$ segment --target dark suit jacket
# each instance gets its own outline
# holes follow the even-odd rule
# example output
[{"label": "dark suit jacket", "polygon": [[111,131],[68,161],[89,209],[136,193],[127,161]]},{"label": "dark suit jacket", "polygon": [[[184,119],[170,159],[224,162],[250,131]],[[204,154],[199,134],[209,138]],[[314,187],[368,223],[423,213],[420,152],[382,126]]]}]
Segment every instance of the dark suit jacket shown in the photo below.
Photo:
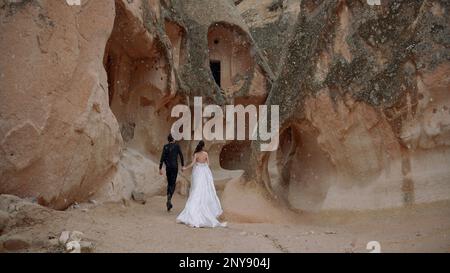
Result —
[{"label": "dark suit jacket", "polygon": [[178,156],[180,157],[181,165],[184,166],[184,161],[180,146],[176,143],[169,143],[165,145],[164,145],[160,161],[159,169],[162,169],[163,164],[165,164],[167,170],[168,169],[178,169],[178,159],[177,161]]}]

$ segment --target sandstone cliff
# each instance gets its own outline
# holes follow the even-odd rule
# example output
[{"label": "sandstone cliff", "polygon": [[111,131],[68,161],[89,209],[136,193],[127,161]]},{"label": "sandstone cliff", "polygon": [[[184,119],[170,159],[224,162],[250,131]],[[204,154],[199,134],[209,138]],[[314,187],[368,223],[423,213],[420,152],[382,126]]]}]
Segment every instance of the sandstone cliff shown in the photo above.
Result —
[{"label": "sandstone cliff", "polygon": [[[208,144],[214,170],[224,182],[237,173],[228,171],[245,170],[245,175],[224,188],[224,205],[229,215],[255,217],[265,213],[259,208],[273,206],[273,199],[288,207],[303,210],[344,209],[375,209],[448,199],[450,195],[450,95],[450,54],[449,3],[443,0],[383,1],[381,6],[369,6],[366,1],[226,0],[135,0],[81,1],[81,6],[69,6],[66,1],[36,0],[0,0],[0,192],[34,198],[51,208],[64,209],[73,203],[90,199],[111,200],[130,198],[132,191],[139,190],[151,195],[162,193],[165,181],[157,173],[157,162],[162,145],[174,119],[170,117],[171,108],[178,103],[191,104],[195,95],[202,96],[205,104],[280,104],[281,124],[279,150],[272,153],[260,153],[258,142],[214,141]],[[209,67],[220,62],[220,87]],[[191,154],[193,142],[183,141],[185,154]],[[245,199],[255,200],[255,204],[242,211]],[[180,176],[180,183],[189,183]]]},{"label": "sandstone cliff", "polygon": [[[449,95],[449,6],[447,1],[384,1],[381,6],[369,6],[363,1],[302,1],[299,14],[284,52],[277,79],[273,85],[266,103],[281,105],[282,126],[281,133],[282,142],[279,152],[271,155],[258,153],[257,143],[254,148],[255,166],[248,171],[275,196],[279,197],[295,208],[311,210],[326,209],[374,209],[447,199],[450,192],[448,167],[450,162],[449,137],[450,128]],[[286,4],[290,1],[280,1]]]}]

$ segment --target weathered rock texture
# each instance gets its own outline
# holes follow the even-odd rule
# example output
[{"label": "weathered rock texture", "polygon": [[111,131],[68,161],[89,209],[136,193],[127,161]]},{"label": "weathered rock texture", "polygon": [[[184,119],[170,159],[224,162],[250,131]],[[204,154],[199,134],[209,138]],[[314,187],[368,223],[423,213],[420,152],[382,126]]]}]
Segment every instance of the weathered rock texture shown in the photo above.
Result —
[{"label": "weathered rock texture", "polygon": [[110,1],[88,1],[80,7],[71,7],[64,1],[0,1],[0,42],[2,50],[0,57],[0,116],[0,192],[38,198],[40,203],[56,208],[65,208],[76,200],[85,199],[111,178],[115,171],[121,149],[121,139],[117,122],[108,105],[107,78],[102,62],[105,45],[111,33],[114,21],[114,3]]},{"label": "weathered rock texture", "polygon": [[60,216],[62,216],[65,212],[56,211],[36,204],[36,200],[25,200],[12,195],[0,194],[0,253],[7,252],[21,252],[34,251],[43,248],[51,252],[61,252],[51,244],[51,241],[49,241],[48,234],[43,234],[39,231],[40,236],[36,236],[21,234],[20,230],[28,229],[42,226],[50,220],[61,220]]},{"label": "weathered rock texture", "polygon": [[[62,210],[76,201],[128,199],[135,190],[151,195],[164,193],[165,179],[157,174],[157,165],[162,146],[174,120],[170,115],[172,107],[180,103],[192,105],[194,96],[202,96],[204,104],[280,104],[281,124],[279,150],[272,153],[260,153],[258,142],[212,141],[207,145],[216,179],[223,182],[245,169],[245,175],[224,189],[224,208],[230,217],[254,218],[265,222],[264,214],[273,199],[292,208],[304,210],[337,209],[374,209],[447,199],[450,195],[450,76],[450,40],[449,3],[443,0],[383,1],[381,6],[369,6],[366,1],[226,0],[130,0],[81,1],[82,6],[69,6],[65,1],[35,0],[0,0],[0,182],[0,192],[35,198],[42,204]],[[188,161],[196,141],[182,141]],[[220,86],[216,82],[209,66],[220,64]],[[255,201],[245,211],[239,207],[246,199]],[[189,184],[180,175],[180,184]]]},{"label": "weathered rock texture", "polygon": [[10,195],[0,195],[0,215],[2,215],[0,225],[0,236],[9,233],[9,232],[21,227],[27,227],[43,223],[45,221],[53,217],[57,217],[60,212],[49,209],[41,206],[35,203]]},{"label": "weathered rock texture", "polygon": [[[231,1],[157,1],[137,0],[81,1],[81,6],[70,6],[64,1],[5,1],[0,2],[1,33],[0,42],[2,48],[0,94],[2,102],[0,106],[0,192],[35,198],[42,204],[62,210],[74,202],[95,198],[101,200],[118,200],[131,197],[131,193],[136,190],[152,195],[162,193],[166,180],[158,175],[157,163],[161,150],[174,119],[170,117],[171,108],[178,103],[192,103],[192,95],[203,95],[206,103],[233,103],[235,99],[261,104],[265,101],[273,76],[268,64],[260,53],[239,13]],[[222,65],[222,89],[215,83],[210,68],[210,61],[219,61]],[[212,157],[218,158],[226,141],[211,144]],[[191,143],[185,142],[186,158],[190,160]],[[215,169],[220,170],[220,159],[213,160]],[[187,185],[186,181],[180,176],[180,184]]]},{"label": "weathered rock texture", "polygon": [[273,71],[277,71],[279,67],[283,51],[288,41],[300,9],[299,0],[261,0],[257,1],[251,0],[244,0],[242,1],[236,1],[238,9],[248,26],[253,37],[259,46],[263,51],[264,56],[266,56]]},{"label": "weathered rock texture", "polygon": [[381,6],[368,6],[366,1],[302,1],[298,18],[285,51],[279,73],[266,103],[280,105],[281,124],[281,144],[276,154],[258,153],[258,143],[254,145],[254,167],[249,169],[247,177],[264,185],[272,195],[278,197],[294,208],[310,210],[327,209],[374,209],[447,199],[450,195],[450,150],[448,138],[450,131],[449,93],[450,81],[450,52],[449,5],[447,1],[383,1]]}]

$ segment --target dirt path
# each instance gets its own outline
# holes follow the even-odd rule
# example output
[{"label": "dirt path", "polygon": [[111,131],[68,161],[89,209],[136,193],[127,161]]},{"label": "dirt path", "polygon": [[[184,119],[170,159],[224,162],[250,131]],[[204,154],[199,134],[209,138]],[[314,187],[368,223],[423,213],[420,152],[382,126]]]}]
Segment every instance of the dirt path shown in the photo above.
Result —
[{"label": "dirt path", "polygon": [[174,202],[174,210],[170,213],[165,212],[165,197],[151,197],[144,206],[131,201],[127,206],[123,204],[106,204],[86,209],[82,208],[64,212],[42,224],[17,230],[17,232],[31,236],[36,240],[44,240],[52,235],[57,236],[64,230],[75,230],[82,231],[87,239],[95,243],[97,252],[368,252],[365,247],[369,241],[380,241],[382,252],[450,252],[450,203],[444,203],[419,206],[412,208],[372,212],[363,214],[347,213],[326,213],[311,215],[305,214],[299,215],[296,224],[240,223],[229,223],[229,227],[213,229],[196,229],[175,223],[176,216],[181,210],[185,202],[184,197],[176,196]]}]

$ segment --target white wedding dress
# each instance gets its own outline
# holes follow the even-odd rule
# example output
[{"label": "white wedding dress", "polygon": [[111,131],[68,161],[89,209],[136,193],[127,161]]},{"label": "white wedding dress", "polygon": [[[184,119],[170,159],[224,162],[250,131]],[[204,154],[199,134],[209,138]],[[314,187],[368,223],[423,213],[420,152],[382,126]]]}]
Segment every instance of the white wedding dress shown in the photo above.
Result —
[{"label": "white wedding dress", "polygon": [[189,196],[184,209],[177,217],[177,222],[185,224],[192,227],[225,227],[226,223],[219,222],[217,218],[223,213],[222,208],[218,196],[217,196],[211,171],[207,163],[202,163],[196,162],[193,167],[191,185]]}]

